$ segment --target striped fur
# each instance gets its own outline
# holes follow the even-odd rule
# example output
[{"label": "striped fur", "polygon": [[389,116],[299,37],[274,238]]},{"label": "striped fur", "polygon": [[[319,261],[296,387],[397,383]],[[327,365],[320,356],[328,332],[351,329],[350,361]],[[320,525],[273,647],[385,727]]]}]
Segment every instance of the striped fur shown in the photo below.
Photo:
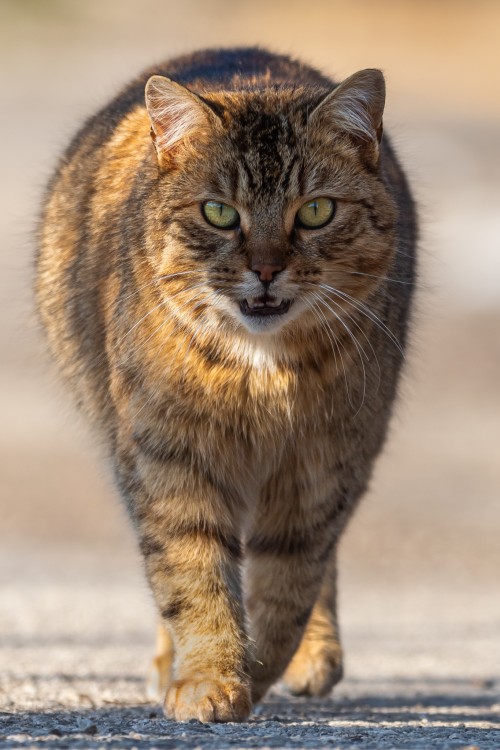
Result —
[{"label": "striped fur", "polygon": [[[283,672],[293,691],[315,695],[327,692],[343,672],[335,600],[335,546],[365,486],[385,437],[406,341],[408,315],[414,282],[415,216],[406,181],[382,128],[383,78],[377,71],[362,71],[338,86],[308,66],[258,49],[202,51],[145,72],[82,128],[66,152],[48,188],[41,224],[37,266],[37,298],[50,348],[79,404],[99,432],[135,528],[161,621],[156,669],[167,714],[178,719],[240,720]],[[283,269],[266,288],[277,297],[293,301],[287,314],[263,319],[245,318],[239,303],[262,295],[264,286],[251,264],[273,264]],[[302,230],[293,223],[298,207],[314,196],[330,196],[338,202],[334,220],[321,230]],[[204,220],[199,205],[209,199],[228,202],[240,211],[241,228],[229,231],[215,229]]]}]

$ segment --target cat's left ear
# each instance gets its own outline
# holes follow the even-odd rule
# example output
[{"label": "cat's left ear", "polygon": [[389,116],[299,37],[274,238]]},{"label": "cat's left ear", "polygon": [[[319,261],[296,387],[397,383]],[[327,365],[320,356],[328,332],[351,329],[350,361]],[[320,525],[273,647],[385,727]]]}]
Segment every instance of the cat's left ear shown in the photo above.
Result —
[{"label": "cat's left ear", "polygon": [[201,98],[183,86],[163,76],[153,75],[147,82],[145,90],[146,107],[151,121],[151,135],[161,165],[174,156],[177,146],[190,140],[202,138],[216,126],[218,117]]},{"label": "cat's left ear", "polygon": [[378,148],[382,135],[383,127],[382,120],[385,102],[385,83],[382,71],[375,69],[365,69],[354,74],[345,80],[323,99],[309,117],[309,126],[315,122],[320,122],[324,125],[330,125],[353,136],[353,137],[371,147],[374,156],[378,158]]}]

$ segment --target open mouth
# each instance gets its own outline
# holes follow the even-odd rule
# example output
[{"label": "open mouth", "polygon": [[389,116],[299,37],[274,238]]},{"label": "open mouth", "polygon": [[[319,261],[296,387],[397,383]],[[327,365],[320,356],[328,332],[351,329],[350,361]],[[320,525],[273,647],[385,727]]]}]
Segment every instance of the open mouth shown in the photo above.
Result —
[{"label": "open mouth", "polygon": [[243,315],[256,317],[260,317],[276,315],[282,315],[288,312],[293,301],[284,299],[280,300],[269,297],[248,300],[245,299],[240,302],[240,309]]}]

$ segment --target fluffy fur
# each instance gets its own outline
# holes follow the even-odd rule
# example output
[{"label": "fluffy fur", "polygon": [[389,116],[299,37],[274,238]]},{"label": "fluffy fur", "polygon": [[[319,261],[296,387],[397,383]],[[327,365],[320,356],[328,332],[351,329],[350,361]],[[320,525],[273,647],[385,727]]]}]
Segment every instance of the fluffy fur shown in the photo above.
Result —
[{"label": "fluffy fur", "polygon": [[[49,186],[43,212],[37,261],[37,294],[41,318],[53,354],[78,401],[101,436],[135,528],[161,621],[155,669],[168,715],[178,719],[243,720],[272,683],[283,674],[294,692],[321,696],[343,674],[335,595],[335,557],[338,540],[367,482],[386,433],[406,341],[407,322],[414,280],[415,218],[407,183],[381,127],[385,85],[379,71],[360,71],[339,86],[308,66],[258,49],[205,51],[173,60],[144,73],[83,127],[68,149]],[[329,196],[337,203],[334,219],[320,230],[297,227],[295,214],[306,199]],[[206,200],[224,201],[239,210],[241,226],[228,232],[207,224],[200,207]],[[248,316],[241,305],[263,298],[290,301],[289,311],[282,315]]]}]

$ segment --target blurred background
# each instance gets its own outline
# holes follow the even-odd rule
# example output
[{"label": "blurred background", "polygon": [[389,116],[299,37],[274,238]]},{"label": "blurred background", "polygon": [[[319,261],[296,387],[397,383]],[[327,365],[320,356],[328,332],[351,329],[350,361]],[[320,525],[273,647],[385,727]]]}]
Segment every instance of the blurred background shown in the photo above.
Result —
[{"label": "blurred background", "polygon": [[[33,313],[31,288],[35,225],[43,189],[59,155],[78,126],[142,68],[160,60],[201,47],[259,44],[297,56],[339,79],[365,67],[380,67],[387,77],[388,97],[385,125],[406,168],[418,202],[421,223],[420,286],[414,318],[413,344],[388,445],[363,503],[341,544],[341,619],[347,641],[357,642],[347,658],[351,675],[398,669],[371,648],[378,632],[386,654],[402,632],[427,637],[425,649],[417,647],[401,669],[424,673],[448,653],[448,672],[488,672],[500,623],[500,210],[500,4],[495,0],[376,0],[317,0],[310,4],[297,0],[181,0],[43,0],[0,0],[1,139],[2,162],[0,229],[1,244],[0,531],[0,634],[10,646],[31,641],[33,648],[76,633],[80,642],[123,636],[147,645],[153,637],[154,614],[129,525],[88,429],[78,421],[46,358]],[[469,638],[468,657],[461,656]]]}]

